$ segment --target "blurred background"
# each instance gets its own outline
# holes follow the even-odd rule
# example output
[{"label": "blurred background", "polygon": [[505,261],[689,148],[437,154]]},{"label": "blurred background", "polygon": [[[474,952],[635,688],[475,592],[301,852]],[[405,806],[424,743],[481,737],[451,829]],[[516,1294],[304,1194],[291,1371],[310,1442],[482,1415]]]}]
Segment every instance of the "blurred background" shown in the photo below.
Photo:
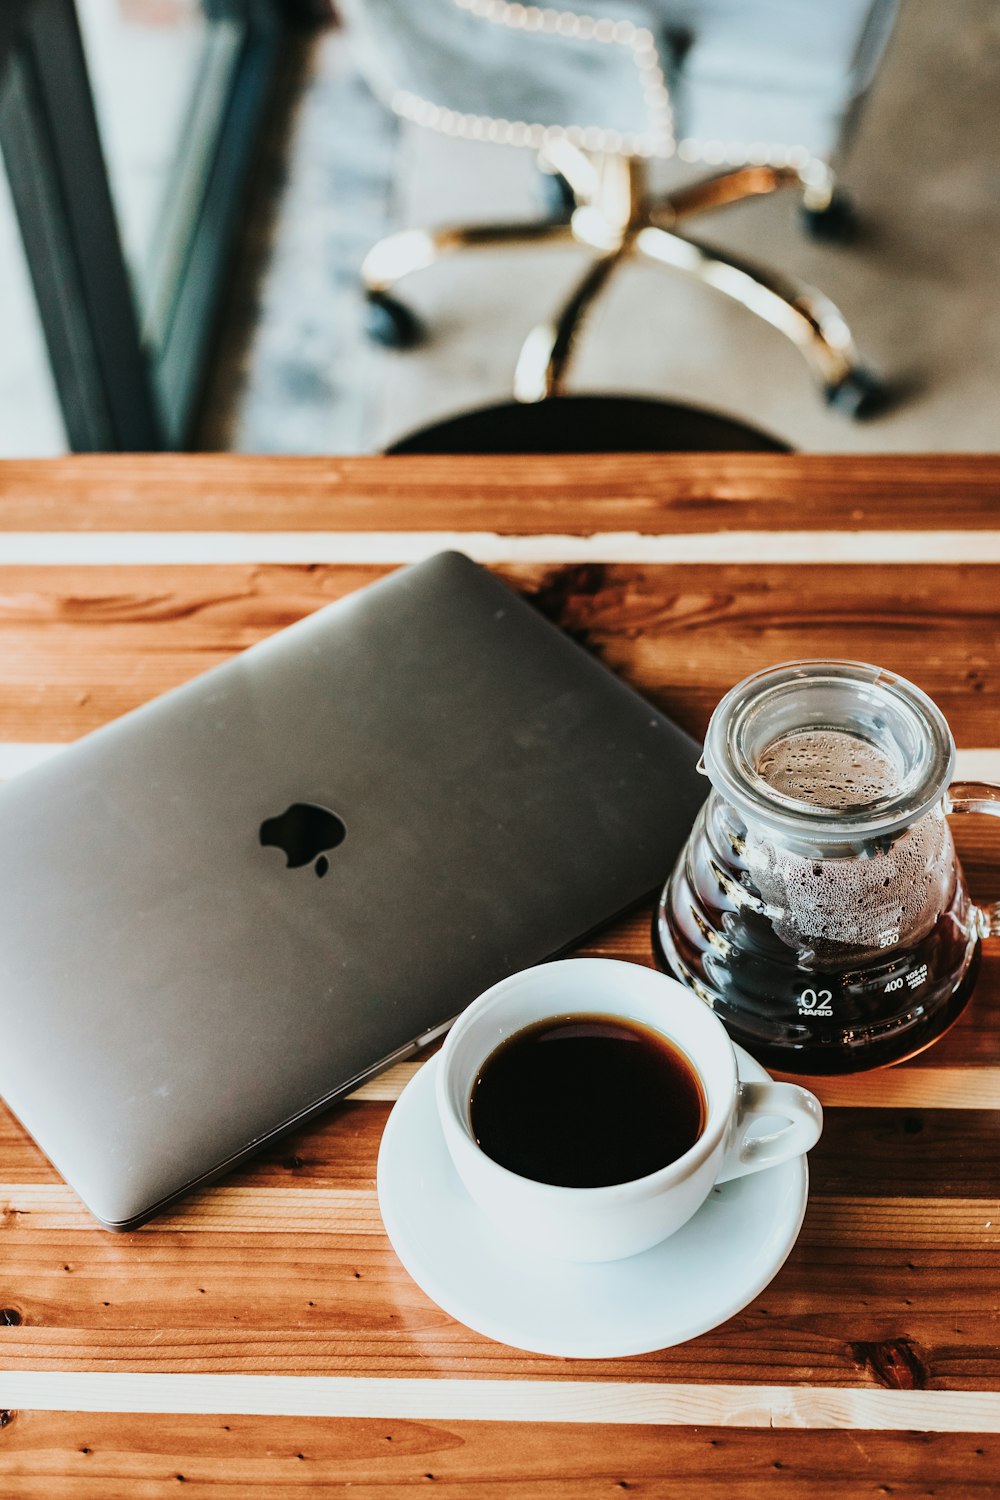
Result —
[{"label": "blurred background", "polygon": [[[544,380],[546,363],[559,391],[637,396],[717,412],[804,451],[996,450],[1000,435],[1000,9],[995,0],[903,0],[899,7],[847,0],[691,0],[541,9],[492,0],[297,0],[3,0],[0,37],[0,457],[168,448],[316,454],[378,451],[455,414],[511,400],[516,377]],[[398,230],[458,224],[473,231],[458,245],[397,239],[361,280],[371,247]],[[571,361],[562,367],[556,312],[587,274]],[[689,230],[699,263],[684,266],[685,190],[728,171],[732,187],[701,194]],[[528,231],[475,244],[475,226],[519,223]],[[536,327],[533,372],[521,348]],[[799,279],[833,302],[800,296]],[[397,288],[384,271],[413,267]]]}]

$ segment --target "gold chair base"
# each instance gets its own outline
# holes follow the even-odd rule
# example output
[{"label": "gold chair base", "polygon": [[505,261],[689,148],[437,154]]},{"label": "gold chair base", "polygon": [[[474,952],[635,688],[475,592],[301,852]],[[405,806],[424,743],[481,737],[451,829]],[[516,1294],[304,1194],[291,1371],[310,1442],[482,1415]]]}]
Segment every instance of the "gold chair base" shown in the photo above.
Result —
[{"label": "gold chair base", "polygon": [[533,328],[522,345],[514,376],[514,397],[530,403],[559,394],[564,388],[571,357],[588,312],[619,265],[632,257],[687,275],[729,297],[776,328],[799,348],[828,400],[854,416],[869,415],[884,402],[881,382],[863,366],[845,319],[830,299],[807,284],[700,244],[678,227],[694,216],[755,196],[795,187],[801,194],[806,211],[821,216],[834,203],[835,181],[827,164],[815,160],[800,170],[759,166],[738,167],[664,197],[651,198],[646,194],[644,165],[635,159],[597,155],[560,142],[546,149],[541,165],[560,174],[570,187],[575,206],[567,220],[400,231],[378,242],[366,256],[362,269],[363,286],[371,302],[392,303],[391,292],[402,278],[457,250],[571,243],[591,251],[591,261],[553,320]]}]

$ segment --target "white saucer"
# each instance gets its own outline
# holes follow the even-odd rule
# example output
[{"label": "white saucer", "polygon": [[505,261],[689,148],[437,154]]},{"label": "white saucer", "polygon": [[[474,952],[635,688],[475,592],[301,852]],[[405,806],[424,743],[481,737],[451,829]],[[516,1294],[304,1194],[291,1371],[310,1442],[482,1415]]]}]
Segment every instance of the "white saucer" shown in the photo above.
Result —
[{"label": "white saucer", "polygon": [[[381,1216],[395,1252],[410,1276],[442,1309],[472,1329],[513,1347],[554,1356],[606,1358],[650,1352],[688,1340],[724,1322],[752,1301],[775,1276],[794,1244],[806,1209],[808,1174],[804,1156],[715,1188],[701,1210],[674,1236],[640,1255],[611,1263],[583,1264],[533,1257],[503,1235],[470,1199],[453,1168],[438,1121],[435,1098],[436,1056],[419,1070],[400,1097],[387,1122],[380,1147],[377,1182]],[[769,1076],[744,1050],[736,1048],[741,1079],[764,1082]]]}]

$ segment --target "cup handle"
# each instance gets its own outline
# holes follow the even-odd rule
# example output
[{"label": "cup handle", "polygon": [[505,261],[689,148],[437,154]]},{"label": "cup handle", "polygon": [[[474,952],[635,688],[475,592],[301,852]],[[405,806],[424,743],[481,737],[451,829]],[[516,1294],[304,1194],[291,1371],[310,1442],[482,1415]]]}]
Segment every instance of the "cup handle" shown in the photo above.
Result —
[{"label": "cup handle", "polygon": [[[947,813],[976,813],[1000,816],[1000,786],[979,782],[953,782],[949,788],[944,808]],[[981,937],[1000,936],[1000,900],[976,909]]]},{"label": "cup handle", "polygon": [[[823,1113],[819,1100],[805,1088],[794,1084],[767,1082],[763,1083],[740,1083],[733,1131],[717,1182],[721,1183],[766,1168],[807,1152],[818,1140],[822,1129]],[[749,1136],[749,1126],[761,1117],[782,1118],[780,1127],[767,1134]]]}]

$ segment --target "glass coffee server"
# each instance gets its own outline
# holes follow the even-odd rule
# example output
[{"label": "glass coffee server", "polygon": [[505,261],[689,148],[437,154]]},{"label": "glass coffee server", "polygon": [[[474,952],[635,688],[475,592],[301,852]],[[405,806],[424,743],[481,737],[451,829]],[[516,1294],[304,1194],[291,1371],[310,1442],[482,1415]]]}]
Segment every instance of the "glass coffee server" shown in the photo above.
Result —
[{"label": "glass coffee server", "polygon": [[[148,450],[183,446],[189,434],[240,199],[279,53],[283,0],[3,0],[0,10],[0,214],[0,260],[14,269],[4,280],[22,305],[16,315],[33,345],[44,343],[58,409],[49,424],[53,447],[81,450]],[[29,280],[38,312],[24,319]],[[34,347],[25,365],[45,364]]]},{"label": "glass coffee server", "polygon": [[981,910],[970,898],[946,817],[953,812],[1000,813],[1000,787],[952,781],[956,752],[950,729],[938,707],[913,683],[875,666],[847,661],[798,661],[768,669],[734,686],[713,713],[700,766],[713,785],[653,917],[658,959],[712,1006],[734,1038],[769,1067],[818,1074],[849,1072],[901,1061],[936,1040],[962,1012],[973,988],[982,937],[1000,931],[1000,903]]}]

